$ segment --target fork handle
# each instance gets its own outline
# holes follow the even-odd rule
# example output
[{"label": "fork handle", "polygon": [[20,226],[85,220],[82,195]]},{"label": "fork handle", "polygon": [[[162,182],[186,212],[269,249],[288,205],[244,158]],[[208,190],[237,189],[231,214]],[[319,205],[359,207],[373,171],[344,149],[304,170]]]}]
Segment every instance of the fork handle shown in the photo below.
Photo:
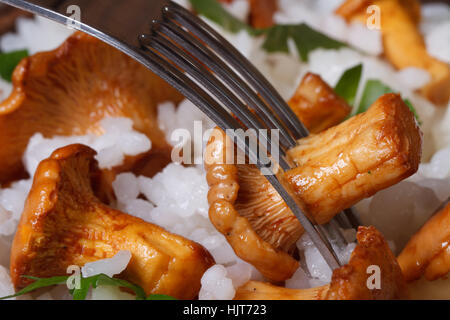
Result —
[{"label": "fork handle", "polygon": [[[115,47],[129,54],[129,50],[123,50],[127,47],[135,50],[140,48],[138,36],[149,32],[152,20],[161,19],[161,10],[163,6],[169,4],[169,0],[94,0],[0,0],[2,2],[18,8],[50,19],[75,29],[83,31],[106,42]],[[79,7],[80,21],[76,20],[78,17],[74,16],[72,9]]]}]

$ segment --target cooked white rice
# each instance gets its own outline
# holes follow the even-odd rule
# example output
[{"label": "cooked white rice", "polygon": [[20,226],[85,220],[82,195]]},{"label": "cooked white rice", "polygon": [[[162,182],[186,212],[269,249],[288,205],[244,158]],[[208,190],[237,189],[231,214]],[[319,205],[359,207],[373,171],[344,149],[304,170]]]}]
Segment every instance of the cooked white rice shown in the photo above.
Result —
[{"label": "cooked white rice", "polygon": [[[308,63],[301,62],[292,43],[290,54],[268,54],[260,49],[262,39],[252,38],[245,32],[230,34],[211,24],[223,34],[248,58],[254,63],[279,91],[284,98],[288,99],[305,73],[311,71],[319,74],[331,85],[335,85],[344,70],[359,63],[364,65],[362,83],[369,78],[379,79],[412,101],[420,117],[424,134],[424,158],[417,174],[400,183],[358,203],[356,207],[363,222],[378,227],[390,241],[393,249],[402,247],[408,239],[429,217],[450,192],[450,108],[437,108],[414,92],[430,80],[427,71],[414,68],[397,71],[377,56],[382,52],[381,36],[379,31],[367,29],[358,24],[347,25],[343,20],[332,13],[342,0],[280,0],[280,9],[275,15],[276,23],[295,23],[304,22],[336,39],[348,42],[365,53],[346,48],[338,50],[316,50],[312,52]],[[131,173],[120,174],[113,185],[119,209],[200,243],[212,254],[217,264],[210,268],[203,276],[199,299],[233,299],[236,288],[250,279],[263,280],[262,276],[254,267],[238,258],[224,237],[213,226],[208,218],[207,187],[203,165],[186,167],[173,163],[152,178],[138,177]],[[49,139],[37,134],[31,139],[23,160],[28,171],[32,177],[39,162],[57,148],[72,143],[85,143],[99,152],[97,158],[102,168],[109,168],[121,163],[126,155],[135,155],[151,149],[151,142],[145,136],[133,130],[130,119],[104,119],[105,133],[101,136],[54,137]],[[31,179],[15,182],[10,188],[0,190],[0,296],[11,294],[13,289],[8,273],[10,245],[28,192],[31,186]],[[0,48],[4,51],[26,48],[32,53],[55,48],[72,32],[44,19],[20,19],[17,23],[17,33],[4,35],[0,40]],[[450,62],[450,7],[442,4],[423,5],[423,19],[421,26],[429,52],[444,61]],[[305,288],[324,284],[330,281],[331,271],[306,234],[296,243],[306,262],[305,269],[300,268],[285,285],[290,288]],[[174,130],[183,128],[194,134],[194,120],[201,121],[205,131],[214,124],[188,101],[184,101],[176,108],[170,101],[159,106],[158,121],[168,140],[173,146],[177,142],[172,135]],[[130,258],[129,252],[122,252],[110,259],[86,265],[83,272],[116,274],[125,268]],[[92,299],[129,299],[133,296],[111,287],[99,287],[88,297]],[[40,299],[70,299],[65,288],[58,287],[38,296],[26,296]],[[225,7],[237,17],[244,18],[248,11],[247,0],[239,0]],[[347,261],[355,243],[339,249],[340,258]],[[11,85],[0,80],[0,98],[4,99],[10,92]],[[437,281],[434,288],[448,286],[448,281]],[[345,230],[346,234],[354,240],[355,230]],[[431,286],[426,282],[418,290]],[[178,0],[179,4],[186,5],[187,1]],[[358,92],[357,105],[362,92]]]}]

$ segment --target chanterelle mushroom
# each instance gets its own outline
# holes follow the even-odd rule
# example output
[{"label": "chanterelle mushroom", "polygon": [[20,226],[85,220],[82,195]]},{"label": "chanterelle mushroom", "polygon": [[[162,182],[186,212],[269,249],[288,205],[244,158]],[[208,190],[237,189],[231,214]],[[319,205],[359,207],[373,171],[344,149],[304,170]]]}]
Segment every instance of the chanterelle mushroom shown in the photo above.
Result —
[{"label": "chanterelle mushroom", "polygon": [[419,279],[423,274],[427,280],[435,280],[446,275],[450,272],[450,202],[446,206],[430,218],[427,222],[409,241],[399,256],[398,260],[407,281],[411,281]]},{"label": "chanterelle mushroom", "polygon": [[[255,166],[227,164],[223,161],[231,151],[225,148],[234,148],[233,143],[217,128],[207,146],[207,155],[211,156],[205,165],[207,170],[207,178],[210,188],[208,195],[208,200],[211,205],[210,210],[210,218],[216,228],[226,236],[238,256],[251,263],[261,271],[266,277],[275,281],[281,281],[291,277],[297,268],[298,262],[290,256],[295,247],[295,243],[303,232],[303,228],[273,188]],[[298,88],[288,103],[309,130],[319,131],[335,124],[348,114],[350,109],[318,75],[308,73],[303,79]],[[253,249],[247,248],[250,242]]]},{"label": "chanterelle mushroom", "polygon": [[[278,0],[247,0],[249,7],[249,15],[248,20],[249,24],[256,28],[266,28],[271,27],[274,23],[273,16],[277,10],[278,6]],[[218,0],[221,2],[226,3],[231,3],[235,0]]]},{"label": "chanterelle mushroom", "polygon": [[298,267],[298,263],[289,253],[294,247],[303,230],[300,224],[275,190],[255,166],[242,164],[242,165],[227,164],[225,160],[234,145],[228,136],[221,130],[216,128],[212,133],[207,148],[205,167],[207,171],[207,181],[210,187],[208,194],[208,200],[210,204],[209,215],[211,221],[219,232],[223,233],[238,256],[252,264],[266,277],[275,281],[282,281],[289,278]]},{"label": "chanterelle mushroom", "polygon": [[397,68],[401,69],[409,67],[415,67],[427,70],[431,77],[431,81],[421,89],[421,93],[431,101],[439,105],[446,105],[450,96],[450,69],[449,65],[429,55],[426,48],[424,41],[417,24],[420,19],[420,5],[417,0],[348,0],[335,12],[349,21],[357,20],[366,23],[373,11],[366,9],[371,5],[375,5],[379,8],[380,18],[380,25],[383,38],[384,53],[389,61]]},{"label": "chanterelle mushroom", "polygon": [[133,256],[127,268],[120,276],[143,287],[148,294],[153,293],[167,294],[180,299],[191,299],[197,296],[200,288],[200,280],[203,274],[214,262],[213,258],[202,246],[184,238],[170,233],[157,226],[104,205],[95,195],[101,173],[98,169],[94,150],[82,145],[71,145],[55,151],[51,157],[41,162],[35,174],[33,185],[28,197],[12,247],[10,268],[12,280],[17,290],[28,284],[23,275],[46,277],[65,275],[67,267],[71,265],[83,265],[88,262],[111,257],[120,250],[129,250]]},{"label": "chanterelle mushroom", "polygon": [[302,80],[295,93],[288,102],[289,106],[293,109],[297,116],[308,129],[313,133],[317,133],[340,123],[351,112],[351,108],[344,99],[340,98],[328,84],[322,80],[319,75],[311,73],[307,73]]},{"label": "chanterelle mushroom", "polygon": [[[395,258],[383,236],[373,227],[360,227],[357,234],[358,243],[351,256],[349,263],[333,272],[331,283],[325,286],[308,289],[289,289],[275,286],[265,283],[250,281],[238,289],[234,299],[248,300],[261,299],[270,299],[319,300],[351,300],[372,299],[377,300],[404,299],[408,297],[408,293],[406,283],[400,268]],[[375,266],[379,267],[380,275],[380,288],[369,288],[367,284],[368,282],[368,277],[372,275],[373,271],[368,272],[369,266]]]},{"label": "chanterelle mushroom", "polygon": [[[285,173],[285,177],[307,209],[307,213],[319,223],[328,222],[335,214],[382,189],[392,185],[412,174],[417,170],[421,154],[421,134],[412,113],[399,96],[394,94],[387,94],[378,99],[367,112],[352,118],[319,134],[298,140],[299,146],[289,151],[291,158],[296,162],[297,167]],[[225,161],[234,146],[221,130],[215,129],[208,144],[206,162],[207,178],[210,189],[208,195],[210,219],[217,229],[224,234],[238,256],[253,265],[267,278],[276,281],[287,280],[297,268],[297,262],[290,254],[303,231],[302,227],[273,188],[254,166],[229,164]]]},{"label": "chanterelle mushroom", "polygon": [[421,156],[422,136],[414,116],[398,94],[385,94],[375,101],[371,107],[364,113],[357,115],[338,125],[318,134],[313,134],[298,141],[298,146],[292,149],[288,153],[298,166],[284,174],[298,196],[307,207],[307,212],[319,223],[326,223],[337,213],[361,200],[374,194],[378,191],[393,185],[413,174],[417,171]]},{"label": "chanterelle mushroom", "polygon": [[[0,184],[19,178],[24,172],[21,158],[30,138],[33,134],[39,132],[48,137],[56,135],[79,135],[89,133],[103,133],[99,123],[105,116],[126,117],[133,119],[135,129],[147,135],[152,142],[151,154],[161,158],[165,166],[170,160],[170,147],[165,140],[163,133],[159,130],[156,117],[156,107],[159,102],[170,100],[175,101],[180,100],[180,95],[161,79],[140,64],[121,52],[97,39],[77,31],[59,47],[53,51],[38,53],[21,61],[13,75],[13,91],[8,98],[0,104]],[[133,159],[132,164],[149,155],[142,155]]]}]

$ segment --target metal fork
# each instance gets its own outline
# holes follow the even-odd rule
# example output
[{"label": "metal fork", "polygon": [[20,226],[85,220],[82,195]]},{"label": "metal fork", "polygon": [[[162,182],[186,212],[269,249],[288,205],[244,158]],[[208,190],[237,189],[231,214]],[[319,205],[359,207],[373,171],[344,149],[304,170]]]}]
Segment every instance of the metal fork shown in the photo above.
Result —
[{"label": "metal fork", "polygon": [[[329,237],[342,242],[343,238],[338,227],[356,227],[360,224],[349,209],[325,226],[320,226],[308,219],[303,212],[298,201],[281,177],[283,172],[292,168],[290,161],[286,156],[286,151],[295,146],[297,140],[310,134],[277,92],[252,64],[229,43],[203,21],[182,7],[168,0],[29,0],[0,0],[0,1],[48,18],[92,35],[110,44],[144,65],[177,89],[225,131],[229,129],[279,129],[280,155],[278,164],[282,171],[266,177],[283,199],[309,235],[323,257],[332,270],[340,266],[341,262],[330,244]],[[258,148],[271,149],[273,141],[266,134],[256,149],[242,136],[233,136],[237,144],[246,154],[250,162],[254,163],[260,168],[274,167],[273,159],[258,152]],[[81,21],[76,20],[76,16],[67,16],[78,10],[81,15]],[[234,118],[230,111],[240,120]],[[256,111],[257,117],[252,111]]]}]

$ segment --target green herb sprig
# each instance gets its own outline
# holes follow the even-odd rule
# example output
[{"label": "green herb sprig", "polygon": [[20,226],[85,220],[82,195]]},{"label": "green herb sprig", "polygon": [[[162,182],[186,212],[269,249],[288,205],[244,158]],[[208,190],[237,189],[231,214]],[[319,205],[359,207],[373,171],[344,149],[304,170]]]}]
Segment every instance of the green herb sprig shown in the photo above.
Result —
[{"label": "green herb sprig", "polygon": [[[345,99],[349,105],[354,105],[361,79],[363,65],[359,64],[346,70],[342,75],[334,89],[335,89],[336,94]],[[365,112],[381,95],[394,92],[394,90],[379,80],[373,79],[368,79],[365,84],[359,105],[353,115],[359,114]],[[421,124],[418,114],[409,99],[404,99],[404,101],[414,115],[419,124]]]},{"label": "green herb sprig", "polygon": [[28,56],[28,50],[16,50],[18,51],[13,51],[5,53],[0,53],[0,76],[5,80],[9,82],[13,81],[12,80],[12,75],[14,70],[20,61],[24,58]]},{"label": "green herb sprig", "polygon": [[[74,300],[85,300],[90,289],[92,288],[96,288],[101,285],[104,286],[111,286],[127,288],[133,291],[136,297],[136,300],[177,300],[169,295],[153,294],[147,296],[143,288],[137,285],[122,279],[118,279],[110,277],[104,274],[100,274],[80,279],[80,288],[69,290]],[[66,284],[70,276],[58,276],[47,278],[41,278],[29,276],[22,276],[25,278],[30,279],[35,281],[23,289],[12,295],[0,298],[2,300],[17,297],[29,293],[38,289],[57,285]]]},{"label": "green herb sprig", "polygon": [[293,40],[303,62],[308,60],[309,53],[318,48],[332,49],[336,49],[347,46],[345,43],[333,39],[320,32],[315,30],[304,23],[292,25],[288,24],[284,25],[277,25],[264,29],[255,29],[233,16],[226,10],[222,6],[217,0],[190,0],[191,5],[197,13],[216,23],[229,32],[236,33],[245,29],[250,35],[265,35],[266,38],[262,46],[267,52],[289,52],[288,43],[289,39]]},{"label": "green herb sprig", "polygon": [[[293,25],[276,25],[272,27],[264,29],[255,29],[233,16],[216,0],[190,0],[191,5],[197,13],[216,23],[229,32],[236,33],[245,29],[252,36],[263,35],[266,37],[262,47],[266,52],[280,52],[289,53],[288,40],[293,39],[302,61],[308,61],[309,53],[318,48],[331,49],[336,49],[347,46],[346,44],[331,38],[315,30],[304,23]],[[362,73],[362,65],[360,64],[345,71],[338,82],[335,88],[336,93],[347,101],[349,105],[354,105],[360,82]],[[383,94],[394,91],[379,80],[368,80],[365,85],[360,104],[356,110],[356,114],[366,111],[375,100]],[[410,101],[406,99],[405,102],[414,114],[420,125],[419,116]]]},{"label": "green herb sprig", "polygon": [[351,68],[350,68],[343,73],[340,79],[334,89],[337,95],[345,99],[347,103],[351,106],[354,104],[358,89],[362,73],[363,65],[359,64]]},{"label": "green herb sprig", "polygon": [[[394,90],[379,80],[370,79],[366,81],[366,83],[363,92],[360,104],[356,112],[358,114],[366,111],[372,104],[374,102],[383,94],[395,92]],[[414,115],[419,125],[423,124],[422,123],[417,112],[413,106],[409,99],[402,99]]]}]

